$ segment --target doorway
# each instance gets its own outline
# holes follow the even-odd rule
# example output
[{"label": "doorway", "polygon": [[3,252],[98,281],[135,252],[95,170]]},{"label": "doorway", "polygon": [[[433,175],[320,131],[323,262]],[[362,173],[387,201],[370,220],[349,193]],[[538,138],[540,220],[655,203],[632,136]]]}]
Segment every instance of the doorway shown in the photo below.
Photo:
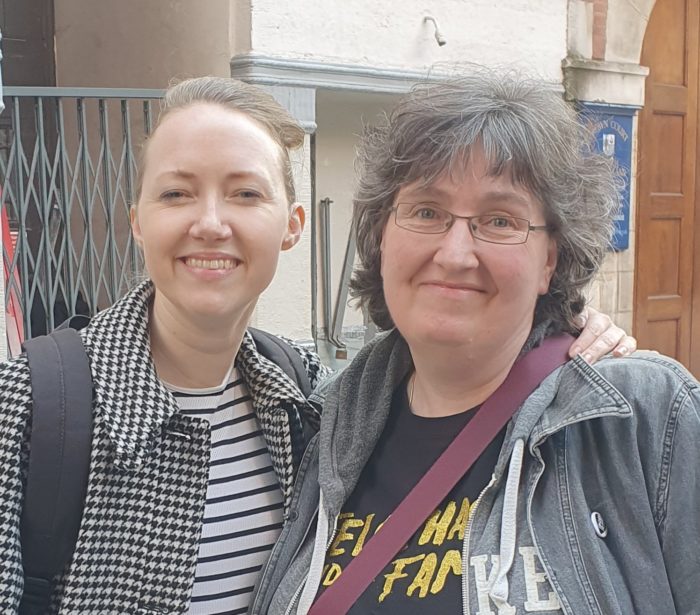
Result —
[{"label": "doorway", "polygon": [[700,376],[700,263],[694,265],[694,255],[700,246],[700,216],[696,215],[698,179],[698,42],[700,29],[699,0],[657,0],[647,27],[640,62],[651,69],[646,81],[645,105],[639,116],[634,329],[640,347],[655,349],[680,361],[696,374]]}]

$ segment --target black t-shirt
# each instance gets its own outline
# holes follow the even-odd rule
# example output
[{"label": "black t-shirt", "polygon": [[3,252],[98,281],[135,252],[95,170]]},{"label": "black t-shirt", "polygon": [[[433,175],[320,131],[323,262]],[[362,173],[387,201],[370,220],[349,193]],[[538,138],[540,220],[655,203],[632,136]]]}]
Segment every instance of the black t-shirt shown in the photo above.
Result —
[{"label": "black t-shirt", "polygon": [[[355,615],[387,614],[416,615],[461,612],[461,550],[470,507],[488,483],[495,467],[505,433],[505,428],[492,442],[436,510],[368,588],[348,613]],[[388,421],[376,447],[362,473],[355,489],[343,508],[336,534],[327,552],[320,591],[332,584],[361,549],[477,411],[473,409],[455,415],[438,418],[427,418],[414,415],[409,408],[405,382],[395,390]]]}]

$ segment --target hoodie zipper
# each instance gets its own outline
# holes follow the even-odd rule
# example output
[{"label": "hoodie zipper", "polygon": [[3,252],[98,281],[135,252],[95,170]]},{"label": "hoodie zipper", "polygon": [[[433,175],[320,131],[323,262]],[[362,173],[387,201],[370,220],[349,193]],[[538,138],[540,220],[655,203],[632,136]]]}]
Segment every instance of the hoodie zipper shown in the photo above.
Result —
[{"label": "hoodie zipper", "polygon": [[[308,580],[309,573],[306,574],[295,591],[285,612],[284,615],[291,615]],[[327,542],[324,550],[324,554],[327,553],[328,549],[334,540],[338,532],[337,527],[337,523],[340,515],[335,515],[333,522],[333,530]],[[296,551],[300,548],[301,544]]]},{"label": "hoodie zipper", "polygon": [[491,480],[483,489],[471,508],[468,518],[467,525],[463,542],[462,559],[462,593],[463,609],[464,615],[470,615],[471,611],[470,608],[469,575],[469,565],[468,556],[469,552],[471,531],[473,518],[475,517],[477,509],[484,495],[493,485],[496,481],[496,475],[492,474]]},{"label": "hoodie zipper", "polygon": [[299,598],[300,595],[308,578],[308,573],[303,578],[298,587],[294,593],[286,610],[285,611],[285,615],[290,615]]},{"label": "hoodie zipper", "polygon": [[[308,577],[308,572],[303,578],[300,583],[300,584],[290,600],[290,603],[285,613],[290,613],[291,607],[295,604]],[[289,561],[294,562],[299,552],[307,538],[312,524],[309,524],[301,540],[297,546],[295,551],[292,557]],[[315,514],[318,515],[318,509],[317,507]]]}]

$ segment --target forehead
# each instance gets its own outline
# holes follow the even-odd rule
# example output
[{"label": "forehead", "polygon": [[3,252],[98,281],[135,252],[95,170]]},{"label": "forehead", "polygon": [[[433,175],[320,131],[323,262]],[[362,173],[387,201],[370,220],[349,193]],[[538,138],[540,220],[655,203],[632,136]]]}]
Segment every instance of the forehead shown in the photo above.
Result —
[{"label": "forehead", "polygon": [[494,174],[491,168],[482,160],[470,161],[465,164],[450,167],[432,178],[421,178],[401,186],[395,198],[395,202],[402,200],[422,200],[431,201],[448,208],[463,206],[481,208],[500,206],[515,209],[514,213],[532,213],[543,210],[542,204],[527,186],[515,181],[508,169],[499,174]]},{"label": "forehead", "polygon": [[539,201],[525,186],[515,183],[508,175],[494,175],[470,176],[462,173],[457,175],[445,172],[431,181],[419,180],[412,182],[401,187],[396,196],[395,201],[399,201],[403,199],[415,199],[435,202],[446,207],[456,206],[467,203],[474,205],[509,205],[521,207],[525,209],[540,209]]},{"label": "forehead", "polygon": [[264,126],[244,113],[215,104],[207,103],[198,103],[172,111],[166,115],[147,143],[144,159],[146,167],[161,163],[165,165],[171,164],[193,166],[201,165],[205,160],[209,166],[214,160],[224,164],[246,164],[269,169],[281,169],[281,148],[268,132]]}]

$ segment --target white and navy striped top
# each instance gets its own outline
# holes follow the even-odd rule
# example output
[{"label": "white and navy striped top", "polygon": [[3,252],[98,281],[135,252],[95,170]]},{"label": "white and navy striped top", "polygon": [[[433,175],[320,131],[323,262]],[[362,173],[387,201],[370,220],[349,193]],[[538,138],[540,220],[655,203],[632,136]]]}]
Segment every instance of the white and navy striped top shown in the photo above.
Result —
[{"label": "white and navy striped top", "polygon": [[247,612],[254,587],[275,541],[281,531],[283,520],[283,496],[246,387],[237,369],[233,368],[220,387],[191,390],[168,386],[179,404],[182,414],[208,420],[211,425],[211,448],[209,482],[190,610],[190,615],[241,615]]}]

